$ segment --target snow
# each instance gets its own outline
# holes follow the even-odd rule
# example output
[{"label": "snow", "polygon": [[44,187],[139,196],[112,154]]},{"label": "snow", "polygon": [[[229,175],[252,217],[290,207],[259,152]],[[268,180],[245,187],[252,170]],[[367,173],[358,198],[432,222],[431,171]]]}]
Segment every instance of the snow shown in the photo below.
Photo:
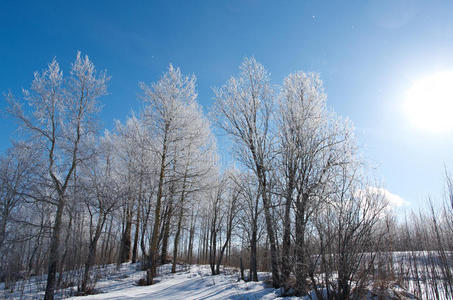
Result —
[{"label": "snow", "polygon": [[[300,297],[279,297],[279,290],[269,286],[265,283],[270,281],[270,273],[258,272],[259,282],[245,282],[239,279],[239,271],[232,268],[221,268],[221,274],[212,276],[208,265],[177,265],[177,273],[171,273],[171,264],[166,264],[158,268],[158,275],[155,279],[155,284],[148,286],[138,286],[137,282],[145,276],[145,271],[140,271],[140,264],[125,263],[119,266],[111,265],[100,267],[94,270],[95,277],[101,278],[97,281],[94,295],[71,297],[72,300],[118,299],[132,299],[136,300],[153,299],[275,299],[288,299],[317,300],[313,292],[311,296]],[[36,276],[27,281],[17,283],[15,292],[11,293],[4,289],[4,284],[0,282],[0,298],[11,299],[42,299],[44,295],[45,276]],[[77,286],[72,286],[56,292],[56,299],[61,299],[75,294]],[[367,299],[378,299],[369,293]],[[401,253],[395,253],[395,257],[401,257]],[[385,299],[394,299],[390,296]],[[69,271],[67,276],[72,276]],[[405,299],[412,299],[411,296]]]},{"label": "snow", "polygon": [[[109,292],[93,295],[69,298],[74,300],[103,299],[133,299],[137,300],[144,299],[274,299],[278,296],[273,288],[267,288],[263,282],[250,282],[238,281],[238,275],[234,270],[230,269],[219,275],[212,276],[208,265],[197,265],[191,266],[188,270],[182,271],[173,274],[169,273],[170,265],[164,265],[162,268],[162,274],[156,278],[156,283],[150,286],[134,286],[136,283],[130,278],[136,278],[136,276],[125,278],[122,281],[131,281],[129,287],[124,288],[124,285],[117,285],[114,280],[101,281],[97,285],[99,289]],[[263,273],[259,274],[264,278],[267,274]]]},{"label": "snow", "polygon": [[[137,300],[144,299],[273,299],[278,298],[278,291],[265,285],[265,281],[270,278],[270,273],[258,272],[260,282],[245,282],[239,279],[239,274],[237,270],[230,268],[221,268],[221,274],[212,276],[208,265],[196,265],[190,266],[178,265],[176,274],[171,273],[171,264],[161,266],[157,269],[159,274],[155,279],[155,284],[148,286],[138,286],[137,281],[145,276],[145,271],[141,271],[139,264],[124,263],[120,266],[112,265],[100,267],[94,271],[95,275],[100,278],[96,284],[95,290],[97,294],[85,296],[74,296],[68,299],[78,300],[99,299],[133,299]],[[29,280],[17,282],[14,293],[4,289],[4,283],[0,283],[0,299],[43,299],[46,276],[34,276]],[[75,294],[77,286],[72,286],[62,290],[56,291],[56,299],[62,299]]]}]

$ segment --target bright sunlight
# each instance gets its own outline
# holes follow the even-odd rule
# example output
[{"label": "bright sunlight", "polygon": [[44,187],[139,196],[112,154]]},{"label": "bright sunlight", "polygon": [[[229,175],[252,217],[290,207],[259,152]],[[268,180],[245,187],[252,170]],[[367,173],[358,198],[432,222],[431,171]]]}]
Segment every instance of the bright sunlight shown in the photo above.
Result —
[{"label": "bright sunlight", "polygon": [[411,123],[416,127],[422,130],[437,133],[444,133],[453,129],[453,71],[445,71],[436,73],[417,80],[412,84],[411,88],[407,91],[406,100],[404,104],[404,109]]}]

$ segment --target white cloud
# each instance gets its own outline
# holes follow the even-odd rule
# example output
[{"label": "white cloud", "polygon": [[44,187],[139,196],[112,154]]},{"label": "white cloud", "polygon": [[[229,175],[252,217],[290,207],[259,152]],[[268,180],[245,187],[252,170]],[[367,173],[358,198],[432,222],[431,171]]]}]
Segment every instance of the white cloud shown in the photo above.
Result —
[{"label": "white cloud", "polygon": [[392,208],[410,205],[410,202],[407,201],[398,195],[392,193],[386,189],[385,188],[381,188],[369,186],[368,188],[367,186],[367,192],[372,194],[381,195],[389,204]]}]

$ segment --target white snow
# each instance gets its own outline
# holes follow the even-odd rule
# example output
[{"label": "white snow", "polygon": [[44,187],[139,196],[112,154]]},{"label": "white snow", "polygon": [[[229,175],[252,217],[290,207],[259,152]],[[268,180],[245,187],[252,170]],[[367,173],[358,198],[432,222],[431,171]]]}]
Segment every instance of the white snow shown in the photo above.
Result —
[{"label": "white snow", "polygon": [[[169,265],[164,265],[162,269],[162,274],[156,278],[156,283],[150,286],[134,286],[137,276],[133,276],[121,279],[122,283],[130,282],[129,287],[124,288],[124,284],[116,284],[115,280],[110,280],[102,281],[97,284],[98,289],[105,292],[100,294],[69,298],[75,300],[102,299],[133,299],[137,300],[142,299],[274,299],[278,296],[273,288],[266,288],[264,282],[250,282],[238,281],[238,274],[232,270],[228,269],[220,275],[212,276],[209,267],[205,265],[197,265],[191,266],[188,270],[178,272],[174,274],[169,273]],[[259,275],[264,278],[267,274],[263,273]],[[140,272],[142,276],[145,272]]]},{"label": "white snow", "polygon": [[[109,265],[95,269],[94,273],[99,279],[95,289],[98,293],[93,295],[72,297],[71,300],[106,299],[132,299],[136,300],[155,299],[275,299],[289,299],[316,300],[315,294],[303,297],[279,297],[279,291],[268,286],[265,282],[269,282],[270,273],[258,272],[259,282],[245,282],[239,279],[239,272],[232,268],[223,268],[220,275],[212,276],[208,265],[178,265],[176,274],[171,273],[171,264],[161,266],[157,269],[159,274],[155,279],[155,284],[148,286],[138,286],[137,282],[145,276],[145,272],[139,270],[139,264],[124,263],[120,266]],[[42,299],[44,295],[45,281],[45,276],[36,276],[27,281],[17,282],[15,291],[11,293],[4,289],[4,284],[0,282],[0,298],[9,299]],[[63,290],[57,290],[56,299],[61,299],[75,294],[77,286],[71,286]],[[395,258],[400,258],[399,253],[395,253]],[[368,299],[377,299],[369,294]]]}]

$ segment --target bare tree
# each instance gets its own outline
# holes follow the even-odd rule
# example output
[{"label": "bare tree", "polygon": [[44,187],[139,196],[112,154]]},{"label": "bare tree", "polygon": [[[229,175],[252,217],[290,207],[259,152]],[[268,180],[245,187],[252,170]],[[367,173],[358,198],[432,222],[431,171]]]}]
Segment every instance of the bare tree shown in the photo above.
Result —
[{"label": "bare tree", "polygon": [[189,199],[194,199],[193,195],[198,195],[203,191],[208,190],[212,188],[212,182],[218,175],[215,141],[210,131],[209,123],[204,117],[199,107],[194,103],[186,108],[185,112],[186,118],[190,119],[191,123],[183,129],[183,139],[181,139],[179,147],[181,149],[177,159],[179,166],[175,167],[176,178],[180,177],[180,183],[179,200],[175,207],[179,210],[173,249],[173,265],[172,270],[174,273],[176,266],[176,261],[183,219],[186,215],[185,212],[189,206]]},{"label": "bare tree", "polygon": [[240,73],[238,77],[233,77],[222,87],[214,90],[215,96],[214,113],[216,124],[231,136],[234,140],[236,153],[243,164],[253,171],[258,181],[260,194],[263,204],[270,249],[273,284],[274,288],[280,286],[280,278],[276,240],[271,211],[272,205],[269,195],[269,172],[271,167],[272,149],[272,140],[270,132],[270,122],[273,105],[273,95],[267,71],[253,58],[246,58],[240,66]]},{"label": "bare tree", "polygon": [[226,191],[225,191],[221,214],[222,214],[226,217],[223,231],[225,231],[225,239],[223,244],[220,249],[220,252],[217,259],[216,268],[216,274],[220,274],[220,266],[225,253],[225,251],[230,242],[231,242],[233,231],[237,221],[239,203],[240,189],[236,183],[238,179],[234,169],[229,169],[224,174],[226,182]]},{"label": "bare tree", "polygon": [[292,74],[285,78],[280,98],[279,115],[279,159],[281,163],[281,169],[283,186],[280,193],[285,199],[285,209],[283,223],[282,277],[284,285],[288,281],[291,262],[290,257],[291,207],[294,207],[295,223],[295,267],[298,293],[303,294],[307,293],[306,279],[308,275],[308,263],[305,259],[310,255],[307,251],[306,238],[306,228],[311,219],[315,214],[318,208],[332,190],[330,186],[336,167],[350,163],[353,154],[352,131],[348,123],[339,119],[326,109],[326,97],[319,75],[300,72]]},{"label": "bare tree", "polygon": [[30,196],[35,184],[39,183],[35,180],[41,175],[41,158],[39,153],[30,145],[22,143],[16,143],[13,147],[7,150],[6,154],[0,157],[0,246],[0,252],[2,249],[3,243],[7,240],[8,224],[16,219],[20,219],[20,216],[16,216],[24,201]]},{"label": "bare tree", "polygon": [[[66,193],[72,176],[77,164],[91,156],[91,153],[82,153],[82,145],[88,137],[95,133],[96,127],[95,115],[99,111],[98,98],[106,93],[106,84],[108,79],[104,73],[97,75],[94,65],[87,56],[82,57],[79,51],[75,61],[71,67],[70,76],[65,80],[58,64],[55,59],[49,64],[48,69],[41,73],[35,72],[31,90],[24,90],[24,101],[16,101],[10,93],[8,97],[11,115],[15,116],[34,144],[42,150],[48,161],[47,170],[57,196],[53,203],[56,207],[49,256],[49,266],[45,299],[49,300],[54,298],[56,272],[59,255],[60,237],[62,218],[66,203]],[[30,105],[31,111],[23,107],[23,103]]]},{"label": "bare tree", "polygon": [[258,281],[257,265],[257,248],[259,240],[259,235],[258,235],[260,223],[259,219],[262,214],[262,206],[260,206],[260,195],[257,188],[256,177],[251,174],[243,173],[236,178],[235,183],[239,188],[241,200],[240,211],[240,219],[239,223],[245,233],[242,240],[246,239],[246,241],[250,246],[250,264],[249,268],[250,272],[249,276],[249,280],[254,281]]},{"label": "bare tree", "polygon": [[[329,299],[362,299],[367,292],[365,288],[370,285],[370,276],[374,275],[374,271],[377,255],[377,251],[386,233],[385,226],[380,226],[384,219],[388,203],[379,189],[372,188],[364,184],[364,177],[356,164],[340,166],[336,180],[337,191],[329,196],[329,200],[320,212],[320,218],[316,224],[321,244],[319,252],[322,266],[325,287]],[[322,283],[315,283],[315,277],[311,276],[314,289]]]},{"label": "bare tree", "polygon": [[158,82],[153,83],[149,86],[142,83],[141,86],[144,92],[144,100],[147,106],[144,113],[146,125],[148,126],[153,140],[156,141],[156,147],[152,150],[158,158],[160,166],[155,208],[154,211],[154,225],[153,223],[148,260],[148,264],[146,280],[146,284],[152,284],[156,271],[158,260],[158,250],[159,230],[161,223],[161,216],[162,200],[163,200],[167,174],[172,161],[172,144],[182,139],[181,129],[189,125],[190,120],[186,119],[184,115],[184,111],[187,106],[192,104],[195,100],[197,95],[195,91],[195,76],[187,77],[182,75],[179,69],[175,69],[170,65],[169,69]]},{"label": "bare tree", "polygon": [[84,190],[85,197],[84,201],[86,205],[89,216],[89,249],[85,264],[85,270],[80,288],[80,292],[85,294],[90,292],[94,288],[94,284],[89,286],[90,270],[95,262],[97,250],[97,245],[102,233],[106,221],[108,217],[113,211],[119,207],[120,202],[118,201],[121,196],[121,191],[119,190],[118,183],[112,172],[113,146],[108,134],[103,139],[98,147],[98,155],[86,162],[82,165],[83,178],[82,187]]},{"label": "bare tree", "polygon": [[120,243],[120,248],[118,258],[118,264],[131,260],[131,252],[137,256],[138,231],[136,226],[134,246],[135,251],[132,251],[132,236],[133,216],[135,211],[137,216],[136,223],[139,220],[138,215],[140,210],[136,208],[141,199],[143,193],[144,175],[144,169],[147,164],[144,160],[145,156],[144,154],[147,137],[142,121],[133,115],[123,124],[117,121],[115,127],[115,133],[112,137],[112,141],[117,150],[115,154],[117,158],[115,172],[117,177],[121,179],[124,192],[123,194],[122,217],[123,228]]},{"label": "bare tree", "polygon": [[209,218],[208,225],[209,223],[209,262],[211,270],[211,275],[217,275],[215,267],[216,265],[217,250],[218,234],[220,233],[224,215],[222,215],[220,209],[222,201],[222,196],[224,187],[224,183],[219,177],[219,181],[215,188],[211,192],[208,196],[209,198],[208,214]]}]

